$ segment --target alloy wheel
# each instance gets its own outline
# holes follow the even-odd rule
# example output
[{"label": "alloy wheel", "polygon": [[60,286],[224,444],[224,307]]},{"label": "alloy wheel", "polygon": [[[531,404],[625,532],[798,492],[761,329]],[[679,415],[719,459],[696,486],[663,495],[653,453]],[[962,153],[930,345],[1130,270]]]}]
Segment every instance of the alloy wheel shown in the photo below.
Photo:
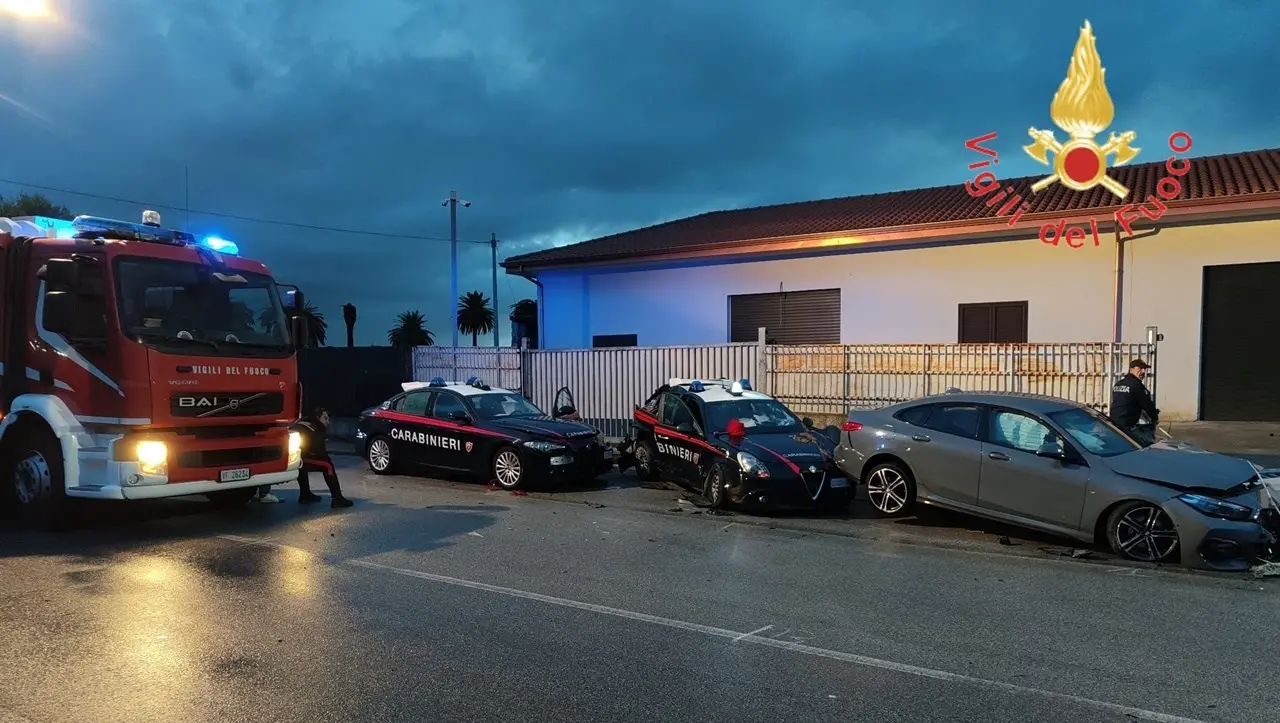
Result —
[{"label": "alloy wheel", "polygon": [[1172,556],[1177,549],[1179,541],[1173,522],[1163,510],[1153,505],[1143,505],[1130,510],[1120,517],[1116,524],[1114,532],[1116,542],[1121,553],[1135,560],[1146,562],[1160,562]]},{"label": "alloy wheel", "polygon": [[883,466],[876,469],[870,476],[868,480],[868,497],[875,508],[886,514],[891,515],[899,512],[906,506],[908,495],[908,483],[904,476],[892,467]]},{"label": "alloy wheel", "polygon": [[723,485],[723,475],[719,465],[712,467],[708,473],[707,482],[706,496],[710,505],[715,508],[720,506],[724,492]]},{"label": "alloy wheel", "polygon": [[19,462],[15,468],[13,481],[15,492],[20,502],[25,505],[32,504],[49,495],[52,490],[52,470],[43,455],[33,450],[27,457]]},{"label": "alloy wheel", "polygon": [[504,487],[513,488],[519,484],[522,476],[522,467],[518,455],[512,450],[503,450],[496,458],[494,464],[495,475],[499,484]]},{"label": "alloy wheel", "polygon": [[389,468],[391,459],[391,452],[388,443],[382,439],[376,439],[370,444],[369,451],[369,462],[374,471],[381,472],[385,471]]}]

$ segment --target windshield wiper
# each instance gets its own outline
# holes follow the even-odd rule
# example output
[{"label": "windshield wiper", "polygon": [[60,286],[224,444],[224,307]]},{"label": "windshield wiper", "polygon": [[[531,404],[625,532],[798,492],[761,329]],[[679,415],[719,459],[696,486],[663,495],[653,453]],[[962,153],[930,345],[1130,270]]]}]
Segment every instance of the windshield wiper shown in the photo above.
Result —
[{"label": "windshield wiper", "polygon": [[144,338],[154,342],[195,344],[210,347],[215,353],[220,352],[220,348],[217,342],[210,340],[165,335],[137,333],[140,338]]},{"label": "windshield wiper", "polygon": [[238,346],[274,350],[280,351],[289,349],[288,344],[282,343],[246,342],[237,340],[235,341],[227,341],[226,343]]}]

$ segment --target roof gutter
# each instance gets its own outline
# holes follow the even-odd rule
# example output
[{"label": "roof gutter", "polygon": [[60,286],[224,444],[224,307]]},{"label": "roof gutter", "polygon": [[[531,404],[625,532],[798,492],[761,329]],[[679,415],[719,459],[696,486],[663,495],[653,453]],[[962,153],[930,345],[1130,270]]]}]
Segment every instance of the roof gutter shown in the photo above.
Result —
[{"label": "roof gutter", "polygon": [[[617,262],[673,261],[826,250],[930,241],[1005,240],[1038,236],[1040,227],[1046,222],[1065,219],[1067,224],[1084,223],[1105,216],[1109,219],[1098,224],[1110,230],[1118,226],[1113,215],[1121,207],[1103,207],[1078,211],[1042,213],[1022,216],[1022,221],[1012,226],[1003,217],[797,236],[788,236],[740,240],[704,245],[693,249],[644,254],[603,254],[579,260],[538,262],[534,259],[507,268],[508,272],[528,278],[536,271],[613,265]],[[1161,225],[1172,219],[1182,221],[1229,219],[1237,220],[1280,214],[1280,192],[1242,196],[1235,200],[1193,200],[1170,203],[1161,220],[1152,223],[1141,217],[1133,225],[1136,231]]]}]

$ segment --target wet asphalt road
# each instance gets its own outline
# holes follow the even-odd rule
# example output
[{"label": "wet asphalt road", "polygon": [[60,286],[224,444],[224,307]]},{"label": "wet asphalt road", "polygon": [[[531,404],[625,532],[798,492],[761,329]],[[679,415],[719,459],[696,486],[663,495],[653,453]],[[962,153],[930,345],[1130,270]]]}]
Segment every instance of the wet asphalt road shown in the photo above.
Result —
[{"label": "wet asphalt road", "polygon": [[[865,521],[711,516],[675,502],[673,493],[635,488],[615,477],[608,489],[511,495],[468,484],[366,475],[352,458],[341,472],[355,509],[299,506],[292,488],[279,491],[286,503],[213,514],[203,502],[180,501],[99,510],[88,529],[55,535],[8,529],[0,532],[0,722],[214,721],[838,721],[1257,721],[1280,720],[1277,583],[1058,558],[1041,549],[1054,543],[1019,538],[1000,546],[993,531],[942,521],[929,529],[940,548],[915,526],[904,533]],[[872,528],[856,537],[834,534],[852,526]]]}]

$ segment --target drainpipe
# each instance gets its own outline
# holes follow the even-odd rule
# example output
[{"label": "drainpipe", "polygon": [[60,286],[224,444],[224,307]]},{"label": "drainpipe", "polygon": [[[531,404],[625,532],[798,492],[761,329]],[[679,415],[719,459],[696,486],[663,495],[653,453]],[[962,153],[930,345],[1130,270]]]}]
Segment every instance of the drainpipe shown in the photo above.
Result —
[{"label": "drainpipe", "polygon": [[1117,344],[1123,343],[1123,305],[1124,299],[1123,290],[1125,267],[1125,240],[1121,235],[1120,223],[1116,223],[1114,231],[1115,235],[1115,250],[1113,306],[1113,342]]}]

